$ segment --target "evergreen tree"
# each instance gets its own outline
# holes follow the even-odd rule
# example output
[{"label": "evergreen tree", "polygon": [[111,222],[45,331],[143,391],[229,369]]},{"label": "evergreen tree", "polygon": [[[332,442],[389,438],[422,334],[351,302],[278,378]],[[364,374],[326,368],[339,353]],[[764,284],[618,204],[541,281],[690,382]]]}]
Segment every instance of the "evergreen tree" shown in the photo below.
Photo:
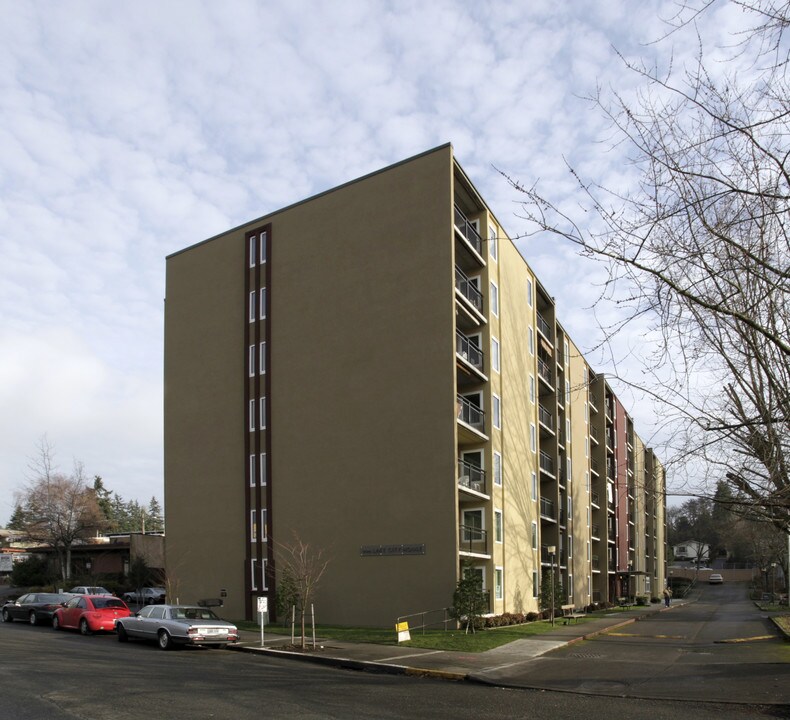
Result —
[{"label": "evergreen tree", "polygon": [[146,531],[151,532],[162,532],[164,529],[163,515],[161,506],[156,497],[152,496],[147,509]]},{"label": "evergreen tree", "polygon": [[93,490],[99,507],[106,519],[107,523],[107,528],[111,533],[115,528],[115,523],[113,515],[112,494],[104,485],[103,480],[99,475],[94,476]]},{"label": "evergreen tree", "polygon": [[27,525],[27,517],[24,508],[18,502],[15,506],[13,513],[7,524],[7,529],[20,531],[24,530]]},{"label": "evergreen tree", "polygon": [[452,617],[464,623],[466,627],[465,631],[474,633],[479,621],[480,616],[488,610],[488,599],[482,588],[482,577],[468,561],[464,566],[462,576],[458,582],[453,597]]}]

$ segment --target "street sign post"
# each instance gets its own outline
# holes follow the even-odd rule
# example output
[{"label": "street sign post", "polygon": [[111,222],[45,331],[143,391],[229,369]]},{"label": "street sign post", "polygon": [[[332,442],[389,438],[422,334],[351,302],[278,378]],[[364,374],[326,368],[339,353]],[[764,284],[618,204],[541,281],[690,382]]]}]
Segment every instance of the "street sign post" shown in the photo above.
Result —
[{"label": "street sign post", "polygon": [[265,642],[264,626],[265,624],[265,614],[268,613],[268,597],[262,596],[257,598],[257,608],[260,615],[261,637],[261,647],[263,647]]}]

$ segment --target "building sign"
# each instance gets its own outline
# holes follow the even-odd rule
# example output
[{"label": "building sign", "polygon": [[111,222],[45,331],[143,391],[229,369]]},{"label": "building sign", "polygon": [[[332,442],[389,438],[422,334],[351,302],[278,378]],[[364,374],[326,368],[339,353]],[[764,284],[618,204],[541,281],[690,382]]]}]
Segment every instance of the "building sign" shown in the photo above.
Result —
[{"label": "building sign", "polygon": [[13,558],[11,554],[4,554],[0,554],[0,572],[8,572],[10,573],[13,569]]},{"label": "building sign", "polygon": [[415,555],[425,555],[425,543],[417,544],[398,544],[376,545],[363,545],[360,549],[360,556],[365,557],[392,556]]}]

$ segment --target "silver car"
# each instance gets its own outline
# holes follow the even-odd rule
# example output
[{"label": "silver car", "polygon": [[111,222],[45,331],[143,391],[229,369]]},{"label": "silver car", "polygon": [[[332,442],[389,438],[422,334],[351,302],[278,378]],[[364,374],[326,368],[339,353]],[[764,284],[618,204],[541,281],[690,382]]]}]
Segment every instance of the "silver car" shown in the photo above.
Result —
[{"label": "silver car", "polygon": [[118,642],[126,642],[131,638],[140,638],[157,642],[161,649],[168,650],[177,645],[203,645],[221,647],[238,641],[238,631],[236,626],[219,618],[208,608],[196,606],[174,605],[149,605],[136,614],[118,621],[116,625]]}]

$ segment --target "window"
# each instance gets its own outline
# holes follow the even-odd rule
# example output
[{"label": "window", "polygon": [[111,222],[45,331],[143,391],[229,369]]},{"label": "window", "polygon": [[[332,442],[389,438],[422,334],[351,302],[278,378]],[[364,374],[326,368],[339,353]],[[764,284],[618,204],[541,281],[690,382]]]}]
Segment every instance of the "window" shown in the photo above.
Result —
[{"label": "window", "polygon": [[590,513],[590,509],[588,506],[586,509],[586,523],[588,528],[590,525],[590,517],[591,517]]},{"label": "window", "polygon": [[569,444],[571,443],[571,426],[570,419],[566,419],[566,443]]},{"label": "window", "polygon": [[267,541],[267,509],[261,509],[260,513],[261,527],[260,534],[263,541]]},{"label": "window", "polygon": [[492,337],[491,358],[492,369],[499,374],[500,371],[500,346],[499,342],[496,338]]},{"label": "window", "polygon": [[255,374],[255,345],[250,345],[248,349],[248,373],[249,377],[253,377]]},{"label": "window", "polygon": [[537,551],[538,547],[538,532],[537,523],[533,520],[531,524],[531,529],[532,549]]},{"label": "window", "polygon": [[257,530],[257,514],[255,510],[251,510],[250,513],[250,536],[251,542],[256,542],[258,533]]},{"label": "window", "polygon": [[492,314],[497,317],[499,316],[498,293],[498,289],[497,285],[493,282],[491,282],[490,287],[491,287],[490,294],[490,305]]},{"label": "window", "polygon": [[256,400],[252,399],[249,402],[249,430],[253,432],[256,428],[255,402]]},{"label": "window", "polygon": [[256,318],[256,291],[252,290],[249,295],[249,322],[254,322]]},{"label": "window", "polygon": [[267,232],[265,231],[260,234],[260,263],[262,264],[266,263],[267,259]]},{"label": "window", "polygon": [[492,412],[493,416],[492,420],[494,428],[499,429],[501,428],[501,403],[500,399],[497,395],[493,395],[492,398]]},{"label": "window", "polygon": [[573,598],[573,575],[568,574],[568,598],[569,600]]},{"label": "window", "polygon": [[493,474],[494,476],[493,480],[495,485],[500,486],[502,485],[502,462],[501,453],[494,451],[493,456]]},{"label": "window", "polygon": [[572,483],[572,459],[569,455],[569,457],[567,457],[567,479],[568,483]]},{"label": "window", "polygon": [[536,428],[534,423],[530,423],[530,445],[532,453],[536,453],[537,451]]},{"label": "window", "polygon": [[260,578],[260,585],[263,590],[267,590],[266,572],[267,564],[267,559],[259,560],[253,558],[251,561],[251,590],[259,590],[258,582]]},{"label": "window", "polygon": [[260,429],[266,429],[267,423],[266,401],[266,397],[261,397],[259,401],[260,423]]},{"label": "window", "polygon": [[260,288],[260,319],[265,319],[267,315],[267,295],[266,288]]},{"label": "window", "polygon": [[533,471],[531,474],[531,499],[536,502],[538,497],[537,480],[537,473]]},{"label": "window", "polygon": [[503,535],[502,514],[502,510],[494,510],[494,520],[495,542],[499,543],[503,543]]},{"label": "window", "polygon": [[529,306],[532,307],[533,305],[533,283],[531,279],[528,279],[527,284],[527,298]]},{"label": "window", "polygon": [[536,391],[535,378],[532,374],[529,377],[529,395],[531,403],[534,404],[536,399]]},{"label": "window", "polygon": [[503,568],[499,567],[495,567],[495,599],[499,600],[503,600]]},{"label": "window", "polygon": [[255,486],[256,480],[256,457],[253,453],[249,457],[249,482],[250,486]]},{"label": "window", "polygon": [[590,477],[589,472],[585,472],[585,487],[587,492],[589,493],[590,491]]},{"label": "window", "polygon": [[259,344],[259,373],[262,375],[266,373],[266,342],[264,341]]},{"label": "window", "polygon": [[498,258],[498,245],[497,234],[496,230],[493,226],[489,226],[489,249],[491,258],[496,262]]},{"label": "window", "polygon": [[465,510],[463,514],[463,540],[467,542],[483,541],[483,511],[479,509],[475,510]]},{"label": "window", "polygon": [[249,238],[248,253],[249,251],[249,267],[254,267],[256,263],[256,238],[254,235]]},{"label": "window", "polygon": [[259,457],[259,463],[260,467],[259,471],[260,475],[260,486],[266,486],[267,482],[267,470],[266,463],[267,457],[266,453],[261,453]]},{"label": "window", "polygon": [[568,558],[572,558],[573,556],[573,536],[569,534],[568,539]]},{"label": "window", "polygon": [[255,559],[251,559],[251,590],[258,590],[257,577],[257,570],[260,562]]},{"label": "window", "polygon": [[565,340],[564,343],[564,361],[566,366],[570,365],[569,364],[569,344],[567,340]]},{"label": "window", "polygon": [[589,457],[589,437],[585,437],[585,457]]},{"label": "window", "polygon": [[566,403],[570,403],[571,398],[570,393],[570,381],[566,380],[565,383],[565,397]]},{"label": "window", "polygon": [[591,557],[591,546],[589,541],[588,540],[586,544],[587,560],[590,561]]},{"label": "window", "polygon": [[571,495],[567,499],[568,514],[568,518],[571,522],[573,518],[573,499]]}]

